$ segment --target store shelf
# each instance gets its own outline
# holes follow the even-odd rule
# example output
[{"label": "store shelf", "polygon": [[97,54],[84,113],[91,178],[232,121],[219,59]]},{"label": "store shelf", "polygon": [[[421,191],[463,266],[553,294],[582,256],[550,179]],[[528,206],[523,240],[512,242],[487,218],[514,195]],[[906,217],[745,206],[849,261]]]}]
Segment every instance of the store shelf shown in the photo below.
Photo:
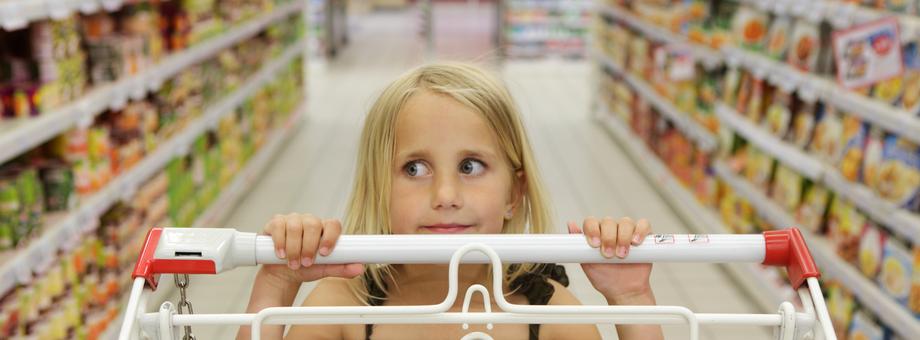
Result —
[{"label": "store shelf", "polygon": [[599,13],[609,16],[617,21],[625,24],[635,30],[640,32],[650,39],[665,43],[672,44],[684,47],[690,50],[695,59],[701,62],[703,66],[710,70],[721,65],[724,60],[719,52],[706,47],[700,46],[692,43],[683,37],[651,24],[639,18],[634,14],[616,5],[599,5],[596,6]]},{"label": "store shelf", "polygon": [[902,41],[909,41],[920,37],[920,18],[911,15],[879,10],[852,3],[847,3],[837,0],[830,1],[826,0],[800,1],[796,0],[739,0],[739,2],[749,4],[761,10],[770,12],[779,15],[790,15],[800,18],[804,18],[813,22],[826,21],[838,28],[842,28],[875,20],[888,17],[894,17],[898,19],[901,29]]},{"label": "store shelf", "polygon": [[[731,232],[713,212],[699,203],[693,194],[686,189],[657,157],[629,131],[625,124],[611,113],[603,103],[598,103],[599,111],[595,119],[608,131],[652,185],[667,202],[695,232],[709,234],[723,234]],[[737,282],[741,283],[764,311],[775,311],[783,301],[794,301],[798,298],[791,287],[781,287],[771,284],[772,278],[766,276],[762,269],[757,264],[743,263],[732,263],[723,265]]]},{"label": "store shelf", "polygon": [[872,219],[901,236],[910,240],[912,244],[920,244],[920,216],[899,207],[881,198],[864,185],[848,181],[837,170],[829,170],[823,177],[823,181],[827,187],[840,196],[844,197],[856,205],[860,211],[864,212]]},{"label": "store shelf", "polygon": [[94,117],[107,109],[123,107],[131,99],[141,99],[150,91],[158,89],[164,81],[190,66],[198,63],[261,32],[269,25],[303,9],[303,1],[295,1],[277,8],[271,12],[232,29],[220,36],[164,58],[159,64],[144,72],[112,83],[94,88],[83,97],[60,108],[33,118],[0,122],[0,164],[5,162],[45,142],[78,124],[89,125]]},{"label": "store shelf", "polygon": [[812,180],[824,183],[829,189],[852,202],[874,220],[915,244],[920,244],[920,216],[886,201],[874,193],[866,186],[846,180],[838,171],[798,148],[787,143],[759,128],[730,108],[720,103],[716,109],[716,114],[720,120],[745,139],[798,173]]},{"label": "store shelf", "polygon": [[[288,121],[274,132],[262,147],[234,177],[231,183],[223,189],[217,198],[194,223],[191,227],[222,227],[218,224],[231,213],[236,205],[252,187],[255,182],[290,138],[300,125],[306,113],[306,102],[293,112]],[[164,274],[159,281],[164,283],[147,299],[148,307],[155,308],[170,298],[175,291],[172,275]],[[120,329],[124,315],[123,306],[120,315],[98,339],[115,339]]]},{"label": "store shelf", "polygon": [[57,20],[66,18],[75,13],[91,14],[102,10],[115,11],[127,3],[136,3],[141,1],[121,0],[1,0],[0,5],[0,27],[6,30],[15,30],[27,27],[30,22],[49,19]]},{"label": "store shelf", "polygon": [[[683,37],[672,33],[636,17],[622,8],[608,5],[599,7],[601,12],[641,32],[651,39],[671,43],[690,45],[698,59],[709,67],[724,59],[729,64],[740,64],[757,76],[768,78],[772,83],[781,84],[789,88],[796,89],[806,97],[814,95],[823,101],[859,117],[863,120],[879,126],[920,144],[920,119],[904,110],[894,108],[887,104],[854,93],[840,86],[833,81],[810,73],[803,73],[781,62],[735,47],[726,47],[721,50],[724,57],[706,47],[691,43]],[[844,17],[838,11],[855,13],[846,15],[863,21],[889,14],[859,7],[826,4],[818,5],[809,5],[801,1],[787,1],[770,1],[763,4],[769,8],[787,8],[791,11],[804,11],[808,13],[821,13],[821,9],[811,10],[809,6],[835,6],[853,8],[849,10],[832,9],[823,11],[834,17]],[[903,27],[915,27],[920,33],[920,18],[908,17],[910,23]],[[907,19],[902,16],[902,25]]]},{"label": "store shelf", "polygon": [[31,282],[33,271],[41,272],[48,259],[52,259],[60,248],[65,250],[72,245],[69,241],[88,231],[97,228],[91,221],[97,221],[101,214],[119,200],[130,198],[141,184],[162,168],[176,156],[186,154],[197,137],[210,129],[216,127],[222,117],[231,113],[272,79],[296,57],[305,51],[306,41],[302,40],[287,49],[282,55],[265,65],[237,90],[227,95],[204,112],[201,117],[188,125],[183,131],[159,146],[134,167],[112,181],[104,188],[87,199],[77,208],[55,223],[46,225],[39,236],[23,249],[18,249],[0,265],[0,297],[17,284]]},{"label": "store shelf", "polygon": [[[920,320],[916,319],[906,308],[898,304],[890,297],[881,291],[876,284],[864,276],[851,265],[842,260],[828,244],[820,237],[806,230],[802,230],[813,256],[823,275],[840,281],[848,288],[861,303],[863,307],[870,310],[886,324],[903,337],[909,338],[913,335],[920,334]],[[716,162],[713,166],[715,173],[739,195],[749,201],[756,211],[770,223],[779,228],[785,228],[796,224],[794,218],[777,205],[771,201],[751,184],[731,171],[726,165]]]},{"label": "store shelf", "polygon": [[785,165],[812,181],[819,181],[825,170],[825,166],[818,160],[812,157],[797,147],[781,140],[748,120],[733,109],[722,103],[718,103],[715,112],[720,121],[725,124],[759,149],[771,155]]},{"label": "store shelf", "polygon": [[785,64],[743,49],[732,47],[727,47],[723,49],[729,64],[741,65],[757,76],[765,77],[773,83],[785,83],[786,87],[814,94],[824,102],[833,105],[842,111],[856,116],[865,121],[894,133],[920,144],[920,119],[904,110],[894,108],[889,105],[847,90],[832,81],[810,73],[803,73]]},{"label": "store shelf", "polygon": [[647,101],[651,103],[659,112],[673,122],[675,126],[691,139],[704,151],[713,151],[718,145],[718,141],[716,137],[706,129],[698,124],[687,114],[678,110],[667,100],[660,95],[643,80],[641,80],[626,72],[603,53],[594,49],[592,53],[597,61],[611,71],[626,81],[641,96]]}]

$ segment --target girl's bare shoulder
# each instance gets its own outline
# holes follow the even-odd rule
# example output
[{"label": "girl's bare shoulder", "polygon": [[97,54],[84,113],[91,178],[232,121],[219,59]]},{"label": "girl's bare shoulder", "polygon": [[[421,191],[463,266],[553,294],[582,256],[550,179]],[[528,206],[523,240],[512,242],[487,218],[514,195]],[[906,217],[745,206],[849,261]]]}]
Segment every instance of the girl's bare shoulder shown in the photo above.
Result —
[{"label": "girl's bare shoulder", "polygon": [[357,279],[333,278],[326,278],[319,281],[304,302],[303,306],[363,306],[367,304],[357,296],[353,287],[360,287],[361,281]]},{"label": "girl's bare shoulder", "polygon": [[[319,281],[301,305],[310,307],[325,306],[363,306],[364,304],[355,294],[350,287],[361,282],[355,279],[331,278],[326,278]],[[352,325],[327,324],[323,325],[299,325],[291,328],[285,339],[335,340],[346,339],[363,339],[364,333],[363,325]]]},{"label": "girl's bare shoulder", "polygon": [[[540,334],[540,339],[600,339],[600,335],[596,326],[591,324],[549,324],[541,326],[542,330]],[[566,287],[560,283],[551,279],[547,279],[554,286],[554,291],[553,295],[548,302],[548,305],[582,305],[581,301]]]}]

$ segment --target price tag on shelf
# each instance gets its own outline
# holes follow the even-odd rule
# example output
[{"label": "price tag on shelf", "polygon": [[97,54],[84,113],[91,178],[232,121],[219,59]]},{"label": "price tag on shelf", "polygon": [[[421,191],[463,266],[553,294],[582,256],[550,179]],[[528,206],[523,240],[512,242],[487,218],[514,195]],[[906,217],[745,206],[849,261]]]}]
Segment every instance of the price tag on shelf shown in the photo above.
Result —
[{"label": "price tag on shelf", "polygon": [[[50,18],[54,20],[61,20],[65,19],[69,17],[73,14],[73,8],[74,2],[66,0],[44,0],[45,6]],[[32,0],[37,1],[39,0]]]},{"label": "price tag on shelf", "polygon": [[162,85],[163,85],[164,81],[163,79],[155,75],[151,75],[148,80],[147,83],[148,90],[151,92],[155,92],[161,89]]},{"label": "price tag on shelf", "polygon": [[101,4],[104,9],[109,12],[113,12],[116,11],[122,7],[123,1],[124,0],[101,0]]},{"label": "price tag on shelf", "polygon": [[23,14],[25,10],[22,1],[12,1],[8,0],[6,1],[0,1],[0,20],[3,28],[9,31],[21,29],[27,27],[28,23],[28,19]]},{"label": "price tag on shelf", "polygon": [[111,101],[109,105],[109,109],[114,110],[119,110],[123,109],[126,105],[128,100],[128,94],[124,84],[113,89],[113,93]]},{"label": "price tag on shelf", "polygon": [[75,224],[73,219],[67,219],[66,221],[62,222],[60,226],[61,230],[58,234],[58,238],[57,243],[62,251],[69,252],[76,248],[79,243],[80,239],[80,235],[76,229],[75,231]]},{"label": "price tag on shelf", "polygon": [[26,285],[32,282],[34,278],[33,272],[29,262],[27,258],[28,254],[24,255],[26,256],[21,257],[17,257],[14,261],[18,261],[13,265],[13,274],[19,284]]},{"label": "price tag on shelf", "polygon": [[134,197],[136,193],[139,185],[135,182],[131,182],[125,181],[120,185],[120,189],[119,191],[120,195],[119,199],[123,202],[130,202]]},{"label": "price tag on shelf", "polygon": [[131,83],[131,91],[130,95],[131,99],[136,100],[140,100],[145,98],[147,94],[147,89],[145,77],[142,75],[138,75]]},{"label": "price tag on shelf", "polygon": [[81,13],[86,14],[92,14],[100,10],[100,3],[96,0],[84,0],[80,2],[78,8]]},{"label": "price tag on shelf", "polygon": [[182,157],[187,156],[190,150],[190,144],[188,143],[178,143],[178,144],[175,149],[175,157]]}]

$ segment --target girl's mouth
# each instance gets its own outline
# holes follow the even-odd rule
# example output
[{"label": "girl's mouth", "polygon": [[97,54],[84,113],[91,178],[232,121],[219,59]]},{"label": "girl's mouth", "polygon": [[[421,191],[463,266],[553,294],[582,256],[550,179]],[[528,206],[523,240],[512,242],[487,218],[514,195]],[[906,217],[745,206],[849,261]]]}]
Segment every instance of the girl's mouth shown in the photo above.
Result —
[{"label": "girl's mouth", "polygon": [[422,229],[431,233],[445,234],[456,233],[463,233],[468,229],[472,227],[472,225],[454,224],[434,224],[436,225],[423,226]]}]

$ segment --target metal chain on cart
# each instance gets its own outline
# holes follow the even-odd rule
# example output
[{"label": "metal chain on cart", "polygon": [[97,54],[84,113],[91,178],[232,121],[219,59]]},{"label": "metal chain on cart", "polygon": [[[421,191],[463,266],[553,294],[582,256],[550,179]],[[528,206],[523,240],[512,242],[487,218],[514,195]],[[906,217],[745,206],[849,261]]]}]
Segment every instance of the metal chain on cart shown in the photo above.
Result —
[{"label": "metal chain on cart", "polygon": [[[174,275],[175,283],[179,290],[180,297],[177,308],[179,314],[186,314],[182,311],[187,309],[187,314],[193,314],[192,304],[187,299],[186,292],[189,282],[189,274],[183,274],[181,275]],[[184,333],[183,340],[196,340],[191,330],[191,326],[184,326]]]}]

